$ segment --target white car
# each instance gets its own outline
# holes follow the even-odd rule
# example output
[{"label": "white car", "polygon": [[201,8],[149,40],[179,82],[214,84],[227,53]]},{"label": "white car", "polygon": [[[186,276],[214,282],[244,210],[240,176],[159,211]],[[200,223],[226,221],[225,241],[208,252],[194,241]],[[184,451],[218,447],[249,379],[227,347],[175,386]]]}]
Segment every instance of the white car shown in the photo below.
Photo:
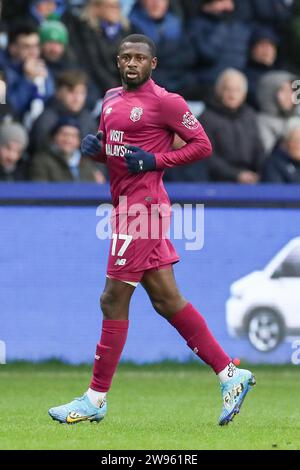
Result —
[{"label": "white car", "polygon": [[234,337],[247,335],[252,345],[259,351],[268,352],[276,348],[286,336],[300,335],[300,237],[297,237],[284,246],[262,271],[256,271],[238,280],[231,285],[231,295],[226,304],[226,317],[229,334]]}]

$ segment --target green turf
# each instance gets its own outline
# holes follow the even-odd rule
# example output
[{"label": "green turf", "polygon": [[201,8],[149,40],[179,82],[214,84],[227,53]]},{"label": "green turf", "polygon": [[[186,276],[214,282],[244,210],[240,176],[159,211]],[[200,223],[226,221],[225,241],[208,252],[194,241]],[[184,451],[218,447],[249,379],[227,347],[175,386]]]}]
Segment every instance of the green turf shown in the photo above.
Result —
[{"label": "green turf", "polygon": [[82,423],[70,426],[57,424],[48,417],[47,410],[50,406],[61,404],[81,394],[87,386],[90,375],[90,367],[84,366],[74,367],[53,363],[36,365],[26,364],[0,365],[0,449],[164,449],[300,449],[300,409],[299,400],[300,382],[299,367],[254,367],[258,384],[246,399],[241,413],[231,425],[221,428],[216,424],[221,406],[220,392],[216,377],[208,369],[197,364],[167,364],[138,367],[130,365],[121,365],[109,396],[109,413],[101,424]]}]

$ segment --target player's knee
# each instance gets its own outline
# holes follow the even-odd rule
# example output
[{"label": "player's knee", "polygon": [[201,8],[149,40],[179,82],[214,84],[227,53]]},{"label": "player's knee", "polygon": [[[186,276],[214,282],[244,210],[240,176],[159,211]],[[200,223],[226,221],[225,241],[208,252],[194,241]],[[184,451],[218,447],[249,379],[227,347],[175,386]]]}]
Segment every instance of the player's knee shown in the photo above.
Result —
[{"label": "player's knee", "polygon": [[156,312],[162,315],[164,310],[165,310],[165,302],[162,300],[152,300],[152,305]]},{"label": "player's knee", "polygon": [[104,319],[114,319],[113,310],[114,312],[113,303],[114,305],[113,297],[110,293],[106,292],[103,292],[100,298],[100,306],[103,313],[103,314]]},{"label": "player's knee", "polygon": [[104,291],[100,298],[100,305],[103,315],[104,320],[128,320],[128,309],[120,297],[115,293],[108,291]]},{"label": "player's knee", "polygon": [[167,298],[163,297],[154,299],[152,299],[152,304],[157,313],[166,318],[170,317],[179,311],[183,306],[185,302],[183,298],[180,296],[171,296]]},{"label": "player's knee", "polygon": [[169,301],[164,299],[158,299],[153,301],[152,300],[152,304],[157,313],[158,313],[163,316],[165,316],[172,306],[171,306]]}]

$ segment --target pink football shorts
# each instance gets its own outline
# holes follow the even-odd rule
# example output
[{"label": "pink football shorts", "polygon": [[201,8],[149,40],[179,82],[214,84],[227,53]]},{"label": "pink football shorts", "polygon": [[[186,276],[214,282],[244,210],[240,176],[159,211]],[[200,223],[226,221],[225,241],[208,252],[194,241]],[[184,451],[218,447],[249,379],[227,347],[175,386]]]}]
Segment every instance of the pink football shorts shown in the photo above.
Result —
[{"label": "pink football shorts", "polygon": [[107,270],[107,277],[125,282],[137,283],[141,281],[146,271],[166,268],[179,261],[179,257],[173,245],[166,235],[170,224],[170,217],[164,217],[158,216],[150,219],[150,213],[139,214],[139,217],[122,214],[113,215],[111,220],[112,228],[112,236],[110,247]]}]

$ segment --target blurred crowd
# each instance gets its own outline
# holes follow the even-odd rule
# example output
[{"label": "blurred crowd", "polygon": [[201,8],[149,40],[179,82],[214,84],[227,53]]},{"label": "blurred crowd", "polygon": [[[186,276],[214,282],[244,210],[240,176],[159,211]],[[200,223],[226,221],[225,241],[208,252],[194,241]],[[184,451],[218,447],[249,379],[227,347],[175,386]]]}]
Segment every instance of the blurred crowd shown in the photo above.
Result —
[{"label": "blurred crowd", "polygon": [[[141,33],[151,37],[157,44],[159,66],[153,75],[154,80],[169,91],[180,93],[197,113],[213,144],[213,158],[193,165],[167,170],[165,177],[166,181],[233,182],[242,184],[273,183],[300,183],[300,0],[24,0],[0,0],[1,9],[0,34],[0,181],[86,181],[104,183],[108,178],[104,165],[94,163],[81,155],[80,144],[82,137],[97,130],[103,97],[107,89],[121,85],[115,58],[119,43],[128,34]],[[185,144],[176,136],[174,148]]]}]

